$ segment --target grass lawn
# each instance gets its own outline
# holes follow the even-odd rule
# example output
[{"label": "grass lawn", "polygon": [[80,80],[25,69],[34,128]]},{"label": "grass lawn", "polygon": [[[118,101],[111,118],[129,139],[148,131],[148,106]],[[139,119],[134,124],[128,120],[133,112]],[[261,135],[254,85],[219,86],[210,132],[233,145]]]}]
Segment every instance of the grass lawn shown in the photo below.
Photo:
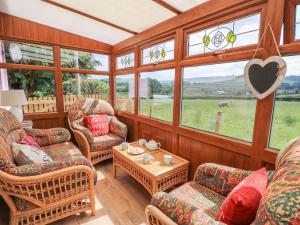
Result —
[{"label": "grass lawn", "polygon": [[[210,132],[214,132],[215,128],[217,112],[222,112],[222,118],[220,134],[231,137],[251,142],[252,140],[256,104],[256,100],[229,100],[229,106],[220,108],[218,104],[221,100],[211,100],[199,99],[189,100],[183,100],[182,107],[182,125]],[[274,120],[271,134],[270,147],[280,149],[290,140],[300,135],[300,102],[277,101],[274,113]],[[150,106],[152,106],[152,117],[158,119],[172,122],[173,112],[173,101],[170,99],[140,99],[140,113],[143,115],[149,116],[150,110]]]}]

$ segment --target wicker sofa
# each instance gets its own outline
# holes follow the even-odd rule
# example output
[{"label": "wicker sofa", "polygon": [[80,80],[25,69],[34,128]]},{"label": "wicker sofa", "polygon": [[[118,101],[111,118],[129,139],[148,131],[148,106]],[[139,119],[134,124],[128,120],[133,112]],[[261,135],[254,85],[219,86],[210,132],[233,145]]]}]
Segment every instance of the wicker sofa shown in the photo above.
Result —
[{"label": "wicker sofa", "polygon": [[[114,115],[114,111],[111,105],[105,101],[94,99],[82,99],[73,104],[70,108],[68,114],[68,118],[69,126],[75,137],[77,143],[80,149],[85,156],[94,164],[95,164],[107,159],[112,158],[112,147],[120,144],[126,139],[127,133],[127,126],[118,120]],[[109,134],[96,137],[93,137],[92,133],[86,128],[83,122],[83,115],[94,115],[97,114],[106,114],[110,117],[109,128]]]},{"label": "wicker sofa", "polygon": [[[45,129],[31,129],[25,130],[20,128],[20,124],[13,114],[1,108],[0,110],[0,194],[10,208],[10,225],[41,224],[46,224],[83,211],[91,211],[95,215],[94,192],[94,177],[95,175],[92,164],[84,157],[76,146],[69,141],[70,137],[69,131],[63,128]],[[19,142],[26,132],[31,134],[44,151],[51,157],[53,161],[49,162],[18,166],[15,163],[11,149],[12,143]]]},{"label": "wicker sofa", "polygon": [[[148,225],[173,225],[177,224],[184,225],[216,225],[225,224],[215,220],[218,210],[225,198],[238,183],[252,172],[220,165],[208,163],[199,166],[195,174],[193,181],[189,182],[169,193],[159,192],[153,196],[151,204],[146,207],[146,214]],[[277,156],[275,171],[269,171],[269,184],[261,200],[257,213],[256,218],[252,225],[264,225],[271,224],[275,225],[292,224],[300,224],[300,137],[290,142]]]}]

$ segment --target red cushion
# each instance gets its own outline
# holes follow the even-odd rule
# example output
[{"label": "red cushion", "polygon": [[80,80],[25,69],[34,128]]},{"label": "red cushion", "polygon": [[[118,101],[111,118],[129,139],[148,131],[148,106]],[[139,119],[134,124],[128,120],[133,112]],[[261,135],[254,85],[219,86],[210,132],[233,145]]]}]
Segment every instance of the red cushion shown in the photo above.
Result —
[{"label": "red cushion", "polygon": [[96,115],[84,116],[84,122],[86,127],[90,130],[94,137],[96,136],[105,135],[109,133],[109,125],[108,116],[104,114],[105,115]]},{"label": "red cushion", "polygon": [[20,144],[24,144],[32,146],[36,148],[40,148],[39,149],[41,148],[39,145],[32,136],[28,135],[25,135],[21,140],[19,143]]},{"label": "red cushion", "polygon": [[259,170],[254,172],[247,177],[239,183],[225,199],[221,207],[216,220],[223,222],[229,225],[247,225],[254,221],[259,204],[263,194],[267,186],[268,178],[267,173],[265,167]]}]

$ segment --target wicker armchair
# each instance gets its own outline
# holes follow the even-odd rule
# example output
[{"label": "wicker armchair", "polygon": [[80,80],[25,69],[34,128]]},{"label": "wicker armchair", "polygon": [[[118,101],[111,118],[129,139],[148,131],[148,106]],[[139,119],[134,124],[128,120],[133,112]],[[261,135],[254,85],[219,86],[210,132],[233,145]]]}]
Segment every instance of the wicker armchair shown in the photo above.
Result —
[{"label": "wicker armchair", "polygon": [[[75,137],[77,143],[84,156],[85,156],[94,164],[95,164],[107,159],[112,158],[112,147],[120,144],[126,139],[127,133],[127,126],[119,121],[114,115],[114,111],[111,105],[105,101],[94,99],[82,99],[73,104],[70,108],[68,114],[68,120],[69,126]],[[97,137],[93,137],[92,133],[84,126],[83,119],[83,115],[93,115],[95,114],[105,114],[110,117],[109,128],[109,134]]]},{"label": "wicker armchair", "polygon": [[[224,223],[215,220],[220,207],[226,197],[241,180],[248,176],[252,172],[215,164],[208,163],[199,166],[195,174],[193,181],[185,184],[169,193],[161,192],[156,193],[152,198],[151,205],[146,206],[146,214],[148,225],[173,225],[177,224],[194,225],[224,225]],[[274,224],[278,225],[285,224],[300,224],[300,209],[299,211],[300,200],[298,196],[300,196],[300,138],[291,141],[278,155],[276,162],[276,171],[269,171],[269,184],[261,200],[257,213],[256,218],[252,225]]]},{"label": "wicker armchair", "polygon": [[[65,217],[85,211],[92,211],[93,216],[95,214],[94,193],[94,177],[95,175],[92,164],[84,157],[76,146],[69,141],[70,137],[69,131],[63,128],[48,129],[44,130],[36,129],[29,129],[26,131],[20,128],[20,124],[14,116],[6,110],[0,109],[0,194],[10,208],[10,225],[24,225],[47,224]],[[18,166],[16,165],[12,154],[11,148],[12,142],[19,142],[26,133],[30,133],[45,152],[52,158],[53,162],[49,162]]]}]

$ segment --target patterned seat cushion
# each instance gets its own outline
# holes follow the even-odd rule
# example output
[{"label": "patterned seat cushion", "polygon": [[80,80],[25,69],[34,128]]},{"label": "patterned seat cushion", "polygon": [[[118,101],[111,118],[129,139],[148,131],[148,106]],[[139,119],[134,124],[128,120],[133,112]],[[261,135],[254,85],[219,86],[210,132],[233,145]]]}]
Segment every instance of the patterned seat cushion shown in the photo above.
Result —
[{"label": "patterned seat cushion", "polygon": [[65,142],[63,143],[55,144],[43,147],[42,146],[42,150],[48,154],[53,160],[57,160],[59,161],[68,158],[76,156],[82,156],[82,154],[80,151],[73,143],[69,142]]},{"label": "patterned seat cushion", "polygon": [[120,137],[114,134],[110,133],[109,134],[101,136],[94,137],[93,143],[91,146],[91,151],[97,151],[106,150],[112,148],[112,147],[120,144],[124,141],[123,138]]},{"label": "patterned seat cushion", "polygon": [[165,214],[175,222],[180,225],[200,225],[204,224],[208,225],[217,224],[223,224],[216,221],[215,222],[215,218],[221,205],[225,198],[224,196],[220,195],[201,185],[197,183],[193,182],[189,182],[176,189],[168,194],[164,192],[159,192],[154,195],[152,199],[151,204],[158,208]]},{"label": "patterned seat cushion", "polygon": [[216,217],[220,207],[224,201],[225,197],[197,183],[192,181],[192,182],[187,183],[176,189],[170,193],[173,196],[180,200],[185,201],[197,208],[200,209],[211,217],[214,218]]}]

